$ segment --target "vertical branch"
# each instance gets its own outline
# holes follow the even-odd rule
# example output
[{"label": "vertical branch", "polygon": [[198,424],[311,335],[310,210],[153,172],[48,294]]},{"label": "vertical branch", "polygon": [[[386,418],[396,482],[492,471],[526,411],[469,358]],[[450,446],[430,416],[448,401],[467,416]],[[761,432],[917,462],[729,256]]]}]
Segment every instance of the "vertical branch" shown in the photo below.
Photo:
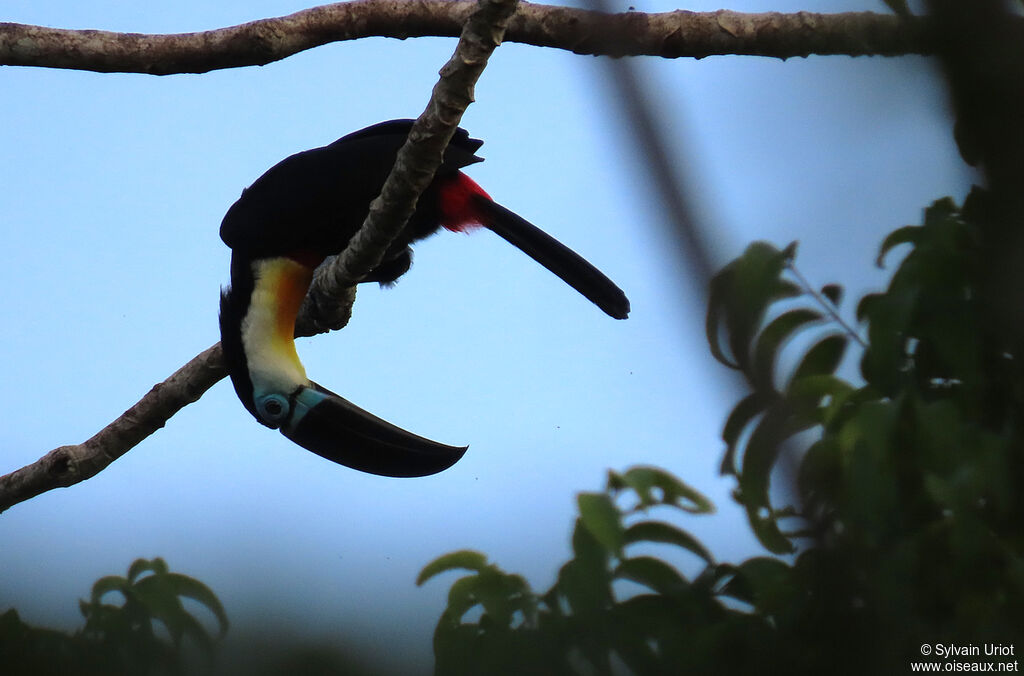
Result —
[{"label": "vertical branch", "polygon": [[440,77],[425,109],[413,125],[406,143],[399,152],[395,164],[382,189],[381,195],[372,202],[366,220],[343,252],[317,268],[306,305],[319,310],[314,320],[319,327],[332,328],[339,319],[330,310],[337,306],[328,300],[344,293],[380,263],[387,248],[401,231],[414,211],[420,195],[428,187],[441,163],[446,149],[466,109],[474,99],[474,87],[492,52],[501,42],[510,18],[518,5],[518,0],[482,0],[467,20],[454,54],[440,71]]}]

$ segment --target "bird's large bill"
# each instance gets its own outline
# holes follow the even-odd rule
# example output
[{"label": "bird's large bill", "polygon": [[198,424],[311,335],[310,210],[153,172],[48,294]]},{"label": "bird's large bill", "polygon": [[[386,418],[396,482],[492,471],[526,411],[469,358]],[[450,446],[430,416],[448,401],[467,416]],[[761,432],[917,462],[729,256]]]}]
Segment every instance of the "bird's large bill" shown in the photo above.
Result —
[{"label": "bird's large bill", "polygon": [[421,477],[441,472],[456,463],[466,451],[468,447],[452,447],[421,437],[396,426],[364,410],[345,399],[313,383],[314,388],[305,388],[295,397],[295,407],[292,418],[281,430],[284,435],[297,444],[327,459],[363,472],[390,477]]}]

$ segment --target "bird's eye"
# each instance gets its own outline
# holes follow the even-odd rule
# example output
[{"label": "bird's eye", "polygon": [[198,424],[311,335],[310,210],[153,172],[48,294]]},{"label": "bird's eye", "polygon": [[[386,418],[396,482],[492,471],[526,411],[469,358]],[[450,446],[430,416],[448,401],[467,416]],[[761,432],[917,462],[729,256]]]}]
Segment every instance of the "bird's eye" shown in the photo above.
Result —
[{"label": "bird's eye", "polygon": [[288,418],[290,411],[290,405],[287,398],[279,394],[271,394],[260,398],[257,402],[258,411],[265,422],[276,427],[278,426]]}]

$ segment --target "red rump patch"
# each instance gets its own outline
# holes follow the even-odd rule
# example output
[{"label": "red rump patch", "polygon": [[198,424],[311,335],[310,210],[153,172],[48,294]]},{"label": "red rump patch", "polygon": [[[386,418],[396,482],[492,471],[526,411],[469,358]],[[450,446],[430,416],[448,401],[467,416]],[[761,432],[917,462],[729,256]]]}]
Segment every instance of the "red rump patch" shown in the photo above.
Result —
[{"label": "red rump patch", "polygon": [[453,231],[463,232],[470,228],[483,226],[483,217],[471,198],[476,194],[490,201],[490,196],[474,181],[461,172],[456,172],[452,177],[441,184],[439,191],[439,206],[442,225],[448,230]]}]

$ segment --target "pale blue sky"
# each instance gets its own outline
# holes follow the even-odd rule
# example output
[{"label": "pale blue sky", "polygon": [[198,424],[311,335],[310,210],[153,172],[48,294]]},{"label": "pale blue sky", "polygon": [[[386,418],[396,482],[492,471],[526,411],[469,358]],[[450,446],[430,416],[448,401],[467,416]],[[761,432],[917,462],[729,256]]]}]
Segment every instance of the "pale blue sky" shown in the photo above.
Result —
[{"label": "pale blue sky", "polygon": [[[357,641],[387,667],[408,660],[429,672],[431,635],[451,577],[417,588],[412,583],[422,564],[454,548],[477,548],[544,591],[568,554],[576,491],[600,489],[606,470],[641,463],[661,464],[711,495],[719,514],[681,522],[726,560],[760,553],[718,472],[720,427],[735,397],[726,372],[709,357],[703,337],[703,296],[683,282],[629,135],[619,123],[599,59],[507,43],[491,59],[462,124],[486,144],[471,174],[491,195],[584,255],[625,289],[633,304],[629,321],[612,321],[546,271],[493,235],[440,235],[418,246],[414,268],[393,290],[361,287],[350,327],[339,333],[299,342],[309,376],[396,424],[439,441],[471,445],[463,461],[435,478],[396,480],[360,474],[315,457],[252,421],[225,381],[93,480],[39,497],[0,515],[0,609],[14,604],[29,622],[69,627],[78,625],[77,601],[100,575],[122,572],[135,556],[164,556],[173,568],[205,580],[222,598],[239,634],[258,623],[253,610],[301,635]],[[227,281],[228,251],[216,236],[221,217],[243,188],[279,159],[382,119],[419,115],[454,39],[372,40],[326,46],[265,67],[163,78],[21,68],[0,69],[6,104],[0,108],[0,206],[5,247],[0,277],[6,319],[0,332],[7,384],[0,394],[7,415],[0,472],[14,470],[59,445],[84,441],[193,355],[217,340],[217,289]],[[716,57],[699,61],[640,59],[676,156],[687,172],[721,264],[752,240],[801,241],[799,266],[815,283],[846,283],[851,298],[885,282],[871,264],[883,233],[919,219],[922,208],[936,197],[965,195],[972,178],[955,155],[942,88],[926,59]],[[296,0],[104,2],[6,2],[0,20],[79,28],[164,32],[208,29],[302,9]],[[735,0],[732,10],[885,11],[881,1],[780,2]],[[648,12],[674,8],[661,1],[633,5]],[[717,9],[721,3],[697,3],[686,9]]]}]

